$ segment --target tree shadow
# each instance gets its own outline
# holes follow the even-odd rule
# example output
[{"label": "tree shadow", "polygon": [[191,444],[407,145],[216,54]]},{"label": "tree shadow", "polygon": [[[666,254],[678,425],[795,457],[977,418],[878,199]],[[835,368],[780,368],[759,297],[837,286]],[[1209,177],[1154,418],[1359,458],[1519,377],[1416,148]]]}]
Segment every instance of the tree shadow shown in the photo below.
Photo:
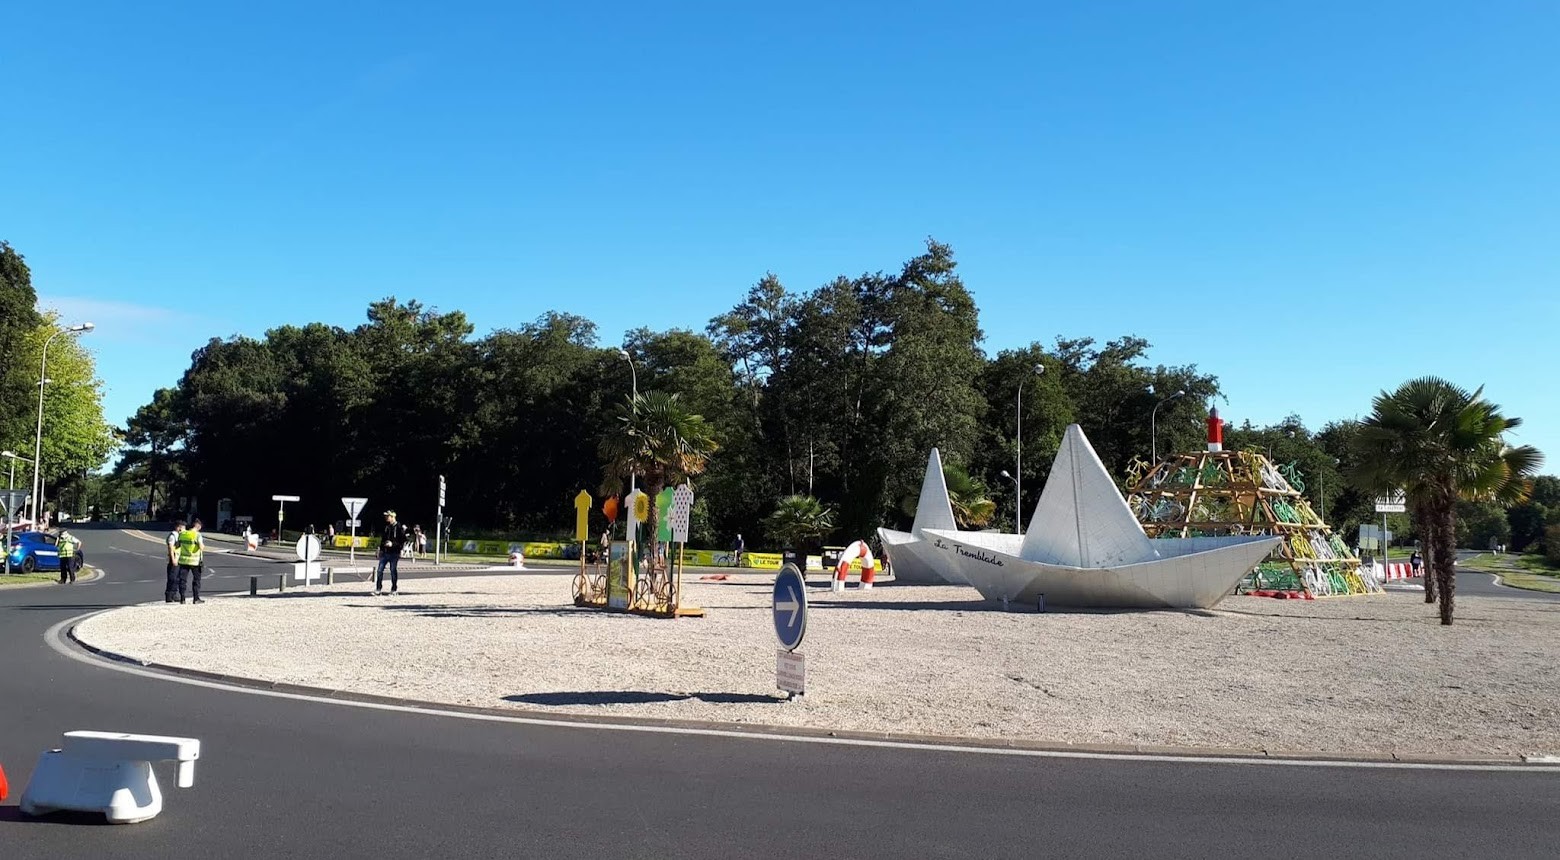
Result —
[{"label": "tree shadow", "polygon": [[647,704],[694,700],[715,704],[757,704],[780,703],[786,700],[775,695],[708,692],[690,693],[671,693],[640,691],[577,691],[510,695],[504,697],[504,701],[545,706],[603,705],[626,704]]},{"label": "tree shadow", "polygon": [[988,601],[983,599],[934,601],[895,601],[861,600],[848,598],[822,599],[809,596],[808,610],[855,609],[913,611],[943,611],[1033,615],[1045,614],[1064,615],[1076,614],[1097,615],[1107,615],[1162,611],[1186,612],[1178,609],[1121,609],[1048,606],[1043,613],[1038,612],[1034,604],[1011,603],[1006,609],[1000,601]]},{"label": "tree shadow", "polygon": [[441,618],[497,618],[530,615],[545,615],[558,616],[571,615],[590,610],[579,607],[570,606],[552,607],[450,606],[426,604],[377,603],[375,604],[357,604],[353,606],[375,606],[389,611],[410,612],[422,617]]},{"label": "tree shadow", "polygon": [[[288,599],[334,597],[345,597],[368,598],[373,596],[361,588],[347,590],[279,592],[261,593],[255,596],[266,599]],[[441,595],[455,595],[468,596],[482,594],[481,592],[437,592]],[[387,602],[386,606],[395,607],[393,601],[403,600],[405,595],[380,598]]]}]

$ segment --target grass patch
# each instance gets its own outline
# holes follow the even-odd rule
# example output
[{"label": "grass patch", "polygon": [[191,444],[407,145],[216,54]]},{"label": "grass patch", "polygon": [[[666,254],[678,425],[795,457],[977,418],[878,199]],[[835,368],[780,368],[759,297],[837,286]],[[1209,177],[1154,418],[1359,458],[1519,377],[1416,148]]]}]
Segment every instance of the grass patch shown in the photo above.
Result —
[{"label": "grass patch", "polygon": [[58,582],[58,573],[19,573],[7,575],[0,573],[0,587],[12,586],[31,583],[52,582]]},{"label": "grass patch", "polygon": [[1530,590],[1552,593],[1560,593],[1560,577],[1536,574],[1513,570],[1508,570],[1500,574],[1503,583],[1509,586]]}]

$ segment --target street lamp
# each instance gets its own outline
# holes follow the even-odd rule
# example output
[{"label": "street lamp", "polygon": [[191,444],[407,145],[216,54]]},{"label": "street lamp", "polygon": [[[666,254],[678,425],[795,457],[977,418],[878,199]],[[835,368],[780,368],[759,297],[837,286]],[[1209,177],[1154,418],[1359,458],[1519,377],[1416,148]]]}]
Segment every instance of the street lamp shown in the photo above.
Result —
[{"label": "street lamp", "polygon": [[[1022,470],[1022,393],[1024,385],[1029,377],[1025,376],[1020,379],[1017,395],[1017,456],[1015,484],[1016,508],[1021,514],[1022,502],[1021,482]],[[1034,376],[1041,376],[1045,372],[1042,364],[1036,363],[1033,367]],[[1016,516],[1017,533],[1022,534],[1022,528],[1018,516]]]},{"label": "street lamp", "polygon": [[[1187,393],[1184,389],[1178,389],[1174,394],[1158,402],[1151,411],[1151,460],[1154,465],[1158,464],[1157,451],[1157,412],[1160,407],[1167,403],[1182,397]],[[1153,394],[1151,385],[1148,393]]]},{"label": "street lamp", "polygon": [[[618,347],[618,354],[628,362],[631,370],[632,389],[631,408],[637,408],[637,372],[632,356],[622,347]],[[632,514],[626,516],[626,536],[632,542],[637,535],[637,523],[631,529],[628,523],[634,523]],[[631,481],[630,496],[637,491],[637,470],[631,470]]]},{"label": "street lamp", "polygon": [[[1325,513],[1325,468],[1318,471],[1319,491],[1319,517],[1325,525],[1326,518]],[[1341,459],[1334,458],[1332,462],[1335,467],[1341,464]]]},{"label": "street lamp", "polygon": [[[1003,478],[1014,481],[1016,498],[1018,498],[1018,480],[1006,470],[1002,470],[1000,474]],[[1021,523],[1021,511],[1016,505],[1015,510],[1015,531],[1022,534]]]},{"label": "street lamp", "polygon": [[35,446],[32,515],[35,529],[39,526],[41,499],[43,488],[42,470],[39,465],[41,461],[41,442],[43,418],[44,384],[46,379],[47,351],[55,338],[64,333],[84,333],[93,331],[96,325],[90,321],[60,329],[56,329],[46,340],[42,351],[41,362]]}]

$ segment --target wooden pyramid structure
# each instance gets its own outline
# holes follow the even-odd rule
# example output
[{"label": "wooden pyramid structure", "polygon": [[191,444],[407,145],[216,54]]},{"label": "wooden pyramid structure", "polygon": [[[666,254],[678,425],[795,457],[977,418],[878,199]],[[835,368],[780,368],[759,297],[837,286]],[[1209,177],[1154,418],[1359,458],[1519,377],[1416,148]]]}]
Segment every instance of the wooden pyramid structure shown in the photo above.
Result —
[{"label": "wooden pyramid structure", "polygon": [[1149,537],[1183,538],[1267,533],[1284,538],[1276,551],[1243,580],[1236,592],[1307,598],[1382,593],[1382,587],[1302,497],[1303,479],[1292,464],[1280,468],[1259,451],[1224,451],[1222,444],[1222,423],[1215,408],[1210,414],[1207,451],[1175,455],[1156,464],[1136,460],[1129,469],[1129,506]]}]

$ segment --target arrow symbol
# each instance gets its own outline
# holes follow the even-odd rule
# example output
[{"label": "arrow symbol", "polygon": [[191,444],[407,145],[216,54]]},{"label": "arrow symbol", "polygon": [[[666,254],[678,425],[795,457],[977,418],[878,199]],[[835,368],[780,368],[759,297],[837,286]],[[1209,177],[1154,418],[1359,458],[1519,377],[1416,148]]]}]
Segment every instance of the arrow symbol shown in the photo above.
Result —
[{"label": "arrow symbol", "polygon": [[786,591],[787,599],[783,601],[776,601],[775,606],[777,610],[782,612],[789,611],[790,618],[786,625],[793,628],[796,624],[796,618],[801,608],[801,604],[797,601],[794,590],[788,588]]}]

